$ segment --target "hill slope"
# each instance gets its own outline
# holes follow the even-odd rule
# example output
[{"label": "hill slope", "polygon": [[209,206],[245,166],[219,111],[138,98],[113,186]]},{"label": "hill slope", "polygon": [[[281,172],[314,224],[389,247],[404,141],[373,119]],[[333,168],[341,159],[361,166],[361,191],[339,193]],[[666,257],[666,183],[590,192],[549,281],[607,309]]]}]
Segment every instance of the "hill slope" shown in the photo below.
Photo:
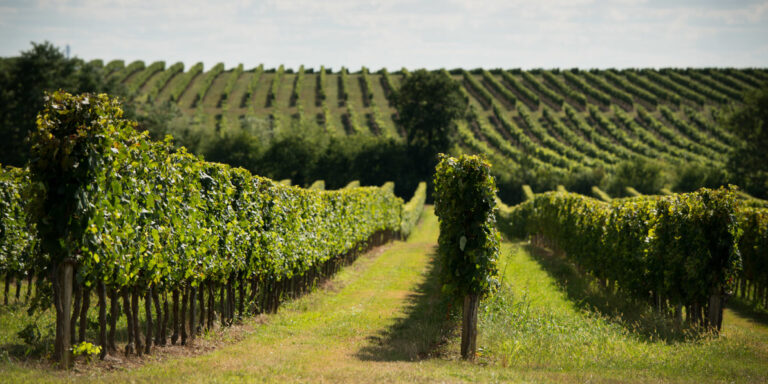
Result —
[{"label": "hill slope", "polygon": [[[449,75],[461,84],[476,114],[461,127],[462,146],[466,151],[483,153],[500,165],[527,162],[555,173],[563,173],[578,166],[611,168],[616,163],[634,156],[662,160],[672,165],[694,162],[711,166],[723,165],[723,156],[733,141],[733,136],[715,127],[715,115],[722,105],[740,102],[743,93],[761,86],[768,80],[768,71],[760,69],[565,70],[452,70]],[[114,70],[110,76],[135,89],[134,98],[158,103],[175,102],[185,114],[194,115],[218,132],[235,132],[251,121],[258,121],[256,129],[273,133],[288,126],[318,126],[331,134],[354,134],[400,137],[392,118],[396,112],[388,99],[408,73],[404,70],[393,73],[382,70],[372,74],[366,67],[357,72],[300,69],[296,72],[281,68],[265,71],[262,66],[244,72],[241,67],[225,70],[219,65],[204,73],[199,65],[186,72],[178,72],[178,64],[167,69],[162,62],[146,66],[140,62],[124,65],[117,62],[106,65]]]}]

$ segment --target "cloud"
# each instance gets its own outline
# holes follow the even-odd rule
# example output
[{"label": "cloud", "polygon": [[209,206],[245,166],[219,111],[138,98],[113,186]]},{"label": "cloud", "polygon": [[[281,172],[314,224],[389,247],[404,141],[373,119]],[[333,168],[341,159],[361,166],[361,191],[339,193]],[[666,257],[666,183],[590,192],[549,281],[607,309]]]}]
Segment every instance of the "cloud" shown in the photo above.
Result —
[{"label": "cloud", "polygon": [[214,2],[199,0],[140,1],[128,0],[39,0],[0,4],[0,55],[13,55],[28,47],[28,42],[48,39],[58,44],[71,44],[75,53],[86,58],[114,58],[175,61],[182,60],[188,65],[201,60],[209,67],[221,60],[231,67],[241,62],[250,67],[259,63],[318,66],[323,64],[356,68],[361,65],[399,67],[483,66],[488,67],[655,66],[697,64],[722,65],[726,63],[766,66],[768,59],[761,36],[768,35],[768,1],[741,4],[631,0],[554,0],[535,2],[520,0],[493,0],[481,2],[470,0],[370,0],[366,1],[336,0],[253,1],[249,0]]}]

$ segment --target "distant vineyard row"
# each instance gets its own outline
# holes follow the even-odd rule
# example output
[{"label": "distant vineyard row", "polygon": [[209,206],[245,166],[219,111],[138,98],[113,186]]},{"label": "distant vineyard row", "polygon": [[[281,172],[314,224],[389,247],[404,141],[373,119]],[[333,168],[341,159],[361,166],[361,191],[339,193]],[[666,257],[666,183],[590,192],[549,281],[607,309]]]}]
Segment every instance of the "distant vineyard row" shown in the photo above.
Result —
[{"label": "distant vineyard row", "polygon": [[[692,162],[712,166],[723,165],[725,153],[734,142],[732,135],[716,126],[717,113],[724,104],[741,102],[743,93],[758,88],[768,81],[768,71],[764,69],[728,69],[536,70],[443,70],[461,85],[474,113],[459,126],[463,149],[468,152],[481,153],[500,166],[525,162],[553,174],[565,174],[578,167],[609,169],[619,162],[636,157],[663,160],[674,166]],[[125,63],[114,61],[103,66],[109,77],[126,85],[133,98],[157,103],[174,102],[186,113],[201,116],[218,130],[240,129],[241,122],[249,116],[265,118],[269,123],[259,128],[274,131],[288,123],[316,124],[331,134],[360,134],[400,138],[393,119],[396,113],[390,100],[409,71],[388,72],[384,68],[374,73],[365,68],[353,73],[344,68],[334,72],[327,68],[290,70],[283,67],[265,70],[263,65],[248,71],[241,66],[226,71],[220,63],[205,73],[200,62],[185,73],[180,62],[167,68],[162,61],[146,66],[141,62]]]}]

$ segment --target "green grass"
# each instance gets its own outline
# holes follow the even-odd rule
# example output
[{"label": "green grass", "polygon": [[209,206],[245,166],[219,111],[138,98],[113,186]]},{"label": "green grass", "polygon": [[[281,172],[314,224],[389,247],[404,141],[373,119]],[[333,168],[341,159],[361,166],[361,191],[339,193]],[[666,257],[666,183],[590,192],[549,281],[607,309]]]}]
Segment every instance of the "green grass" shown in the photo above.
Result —
[{"label": "green grass", "polygon": [[[760,381],[768,379],[768,328],[763,324],[753,322],[726,310],[723,333],[719,338],[709,336],[679,340],[659,337],[657,333],[646,332],[640,321],[628,323],[627,317],[616,314],[602,315],[589,304],[593,293],[586,291],[577,277],[570,275],[570,281],[561,278],[568,275],[561,272],[554,272],[561,260],[544,260],[544,256],[532,257],[526,245],[505,243],[501,267],[504,284],[499,294],[483,303],[480,323],[482,334],[480,343],[485,349],[483,359],[489,363],[523,369],[572,373],[631,381],[664,381],[703,382]],[[576,300],[576,290],[583,294],[580,300]],[[567,285],[577,286],[570,290]]]},{"label": "green grass", "polygon": [[768,380],[768,328],[760,317],[749,316],[744,312],[727,311],[722,336],[666,341],[630,325],[624,316],[602,315],[592,307],[621,309],[609,300],[598,300],[589,285],[570,273],[562,261],[534,254],[522,243],[503,242],[501,259],[502,287],[496,295],[481,304],[479,345],[481,353],[475,363],[460,360],[456,313],[441,296],[433,259],[438,231],[437,220],[429,206],[408,242],[397,242],[357,260],[317,291],[285,305],[278,314],[248,320],[242,339],[198,356],[149,360],[138,368],[109,371],[93,369],[78,373],[59,372],[30,364],[0,363],[0,374],[6,382],[309,382],[705,382],[759,382]]}]

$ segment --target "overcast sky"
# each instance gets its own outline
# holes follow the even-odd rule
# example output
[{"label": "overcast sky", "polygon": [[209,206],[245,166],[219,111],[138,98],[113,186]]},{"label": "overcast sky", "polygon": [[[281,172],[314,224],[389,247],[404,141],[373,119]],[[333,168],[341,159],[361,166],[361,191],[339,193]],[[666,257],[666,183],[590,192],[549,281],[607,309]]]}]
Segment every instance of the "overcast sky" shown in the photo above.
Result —
[{"label": "overcast sky", "polygon": [[14,56],[31,47],[30,42],[49,41],[59,46],[70,45],[72,54],[85,59],[115,59],[176,62],[183,61],[187,67],[201,60],[207,69],[221,61],[229,68],[243,62],[247,69],[262,63],[269,68],[281,64],[291,67],[346,66],[354,70],[364,65],[372,69],[482,67],[524,68],[709,66],[768,67],[768,1],[619,0],[609,1],[573,0],[433,0],[370,0],[366,1],[324,0],[207,1],[193,0],[38,0],[16,1],[0,0],[0,56]]}]

